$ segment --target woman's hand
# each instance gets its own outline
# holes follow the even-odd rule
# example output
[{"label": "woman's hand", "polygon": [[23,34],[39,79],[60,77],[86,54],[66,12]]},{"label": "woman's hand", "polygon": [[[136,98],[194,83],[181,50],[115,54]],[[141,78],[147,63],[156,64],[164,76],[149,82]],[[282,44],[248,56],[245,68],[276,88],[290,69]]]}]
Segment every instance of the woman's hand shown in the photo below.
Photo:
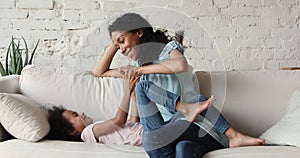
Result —
[{"label": "woman's hand", "polygon": [[138,71],[140,67],[133,66],[129,65],[121,67],[118,68],[119,72],[123,77],[124,78],[125,73],[130,72],[128,71],[132,71],[132,73],[137,73],[135,74],[139,76],[140,75]]}]

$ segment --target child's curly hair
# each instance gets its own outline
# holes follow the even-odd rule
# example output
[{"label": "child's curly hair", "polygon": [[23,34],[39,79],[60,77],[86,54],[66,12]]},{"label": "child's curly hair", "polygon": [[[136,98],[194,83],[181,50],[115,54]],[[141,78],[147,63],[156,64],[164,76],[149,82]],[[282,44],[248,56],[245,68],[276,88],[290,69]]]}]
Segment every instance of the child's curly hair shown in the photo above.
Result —
[{"label": "child's curly hair", "polygon": [[53,107],[48,109],[48,118],[50,126],[50,131],[45,138],[48,139],[60,140],[71,141],[82,141],[80,137],[77,137],[70,134],[71,133],[75,130],[71,123],[65,118],[62,115],[65,110],[66,112],[66,109],[65,108],[61,106],[57,107],[58,106],[53,106]]}]

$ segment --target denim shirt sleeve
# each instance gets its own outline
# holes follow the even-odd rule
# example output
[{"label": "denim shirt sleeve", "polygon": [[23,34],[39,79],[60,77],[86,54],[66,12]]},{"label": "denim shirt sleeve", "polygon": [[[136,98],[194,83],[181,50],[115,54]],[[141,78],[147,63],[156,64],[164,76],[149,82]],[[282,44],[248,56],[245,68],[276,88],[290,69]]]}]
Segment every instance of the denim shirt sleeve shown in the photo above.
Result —
[{"label": "denim shirt sleeve", "polygon": [[182,43],[181,45],[178,41],[174,41],[174,40],[170,42],[166,44],[166,45],[159,56],[159,62],[166,61],[164,60],[169,60],[170,58],[170,52],[175,49],[179,50],[183,55],[184,49]]},{"label": "denim shirt sleeve", "polygon": [[138,67],[141,66],[138,61],[134,61],[134,62],[130,64],[130,65]]}]

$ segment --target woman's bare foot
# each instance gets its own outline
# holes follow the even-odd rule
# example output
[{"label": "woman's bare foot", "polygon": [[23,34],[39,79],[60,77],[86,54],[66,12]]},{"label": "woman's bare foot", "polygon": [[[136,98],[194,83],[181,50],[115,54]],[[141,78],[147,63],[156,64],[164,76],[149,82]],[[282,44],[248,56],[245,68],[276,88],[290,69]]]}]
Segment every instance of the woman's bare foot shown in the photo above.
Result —
[{"label": "woman's bare foot", "polygon": [[256,138],[246,135],[243,134],[238,132],[232,128],[229,128],[225,133],[229,140],[229,144],[230,148],[245,146],[250,146],[261,145],[265,144],[265,140],[260,138]]},{"label": "woman's bare foot", "polygon": [[176,110],[182,113],[188,121],[192,122],[197,118],[200,113],[208,108],[212,103],[215,99],[214,96],[211,96],[208,100],[191,104],[185,103],[178,101],[177,102]]}]

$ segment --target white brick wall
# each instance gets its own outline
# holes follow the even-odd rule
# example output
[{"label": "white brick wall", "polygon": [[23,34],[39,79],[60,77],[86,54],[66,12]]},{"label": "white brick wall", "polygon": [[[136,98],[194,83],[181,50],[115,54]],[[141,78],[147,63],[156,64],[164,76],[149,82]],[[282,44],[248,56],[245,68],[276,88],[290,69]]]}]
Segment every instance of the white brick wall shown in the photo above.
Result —
[{"label": "white brick wall", "polygon": [[1,3],[0,8],[13,8],[15,5],[15,1],[10,0],[12,1],[6,0],[0,0],[0,5]]},{"label": "white brick wall", "polygon": [[19,0],[17,4],[18,9],[19,8],[26,9],[52,9],[53,7],[53,1],[47,0]]},{"label": "white brick wall", "polygon": [[[287,66],[300,66],[300,0],[294,0],[150,0],[44,0],[0,0],[0,60],[4,62],[5,52],[12,36],[24,36],[31,48],[39,38],[40,42],[34,63],[40,65],[61,67],[68,71],[76,69],[93,69],[94,65],[101,56],[104,49],[110,41],[107,31],[107,25],[117,16],[124,12],[137,12],[145,16],[155,26],[169,29],[171,34],[178,29],[185,29],[185,35],[186,57],[195,70],[218,70],[249,69],[253,70],[276,69]],[[129,60],[119,55],[114,62],[114,66],[128,64]]]}]

